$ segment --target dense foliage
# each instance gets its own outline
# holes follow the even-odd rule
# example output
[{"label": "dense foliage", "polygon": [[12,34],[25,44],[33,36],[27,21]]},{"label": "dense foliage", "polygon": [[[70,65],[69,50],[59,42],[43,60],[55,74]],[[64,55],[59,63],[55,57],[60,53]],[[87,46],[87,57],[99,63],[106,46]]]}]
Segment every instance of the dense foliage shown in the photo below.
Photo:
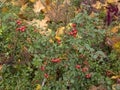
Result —
[{"label": "dense foliage", "polygon": [[[106,25],[105,19],[107,14],[103,13],[96,13],[92,14],[87,10],[88,6],[81,5],[82,9],[76,13],[75,11],[73,16],[72,14],[68,12],[74,9],[79,8],[79,4],[83,1],[76,0],[72,2],[71,7],[68,5],[67,10],[67,14],[63,15],[63,18],[57,17],[53,18],[52,13],[49,21],[45,19],[47,15],[43,14],[47,11],[43,10],[41,13],[33,14],[32,6],[34,1],[30,0],[27,9],[19,14],[20,6],[14,6],[10,2],[2,6],[0,10],[1,10],[0,29],[0,62],[2,69],[0,69],[0,90],[48,90],[96,90],[95,88],[107,90],[112,90],[113,86],[112,85],[116,83],[118,84],[120,83],[119,75],[120,73],[120,60],[119,56],[120,50],[119,52],[120,47],[119,38],[119,26],[117,30],[115,28],[111,30],[112,26],[119,25],[118,21],[114,20],[110,22],[110,26]],[[37,22],[31,23],[34,19],[38,19],[35,21]],[[119,90],[119,85],[118,86],[116,90]],[[35,24],[40,22],[40,27],[38,24]],[[60,12],[66,12],[65,10]],[[55,12],[56,15],[59,14]],[[43,25],[44,21],[46,23]],[[48,15],[50,14],[49,10]],[[42,22],[38,21],[37,20],[42,20],[40,21]],[[63,5],[62,11],[64,7]],[[71,16],[67,15],[71,14]],[[93,88],[94,85],[94,89]]]}]

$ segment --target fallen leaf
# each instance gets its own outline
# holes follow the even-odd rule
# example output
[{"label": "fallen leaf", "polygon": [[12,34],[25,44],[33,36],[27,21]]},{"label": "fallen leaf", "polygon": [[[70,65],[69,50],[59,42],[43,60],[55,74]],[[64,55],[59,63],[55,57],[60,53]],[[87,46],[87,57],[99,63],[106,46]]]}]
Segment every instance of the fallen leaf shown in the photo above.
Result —
[{"label": "fallen leaf", "polygon": [[37,0],[35,4],[34,5],[33,11],[37,14],[41,12],[41,10],[45,9],[45,8],[41,2],[40,0]]},{"label": "fallen leaf", "polygon": [[30,22],[27,22],[30,24],[37,27],[38,28],[45,30],[47,28],[48,24],[47,25],[47,20],[43,19],[44,20],[34,19]]}]

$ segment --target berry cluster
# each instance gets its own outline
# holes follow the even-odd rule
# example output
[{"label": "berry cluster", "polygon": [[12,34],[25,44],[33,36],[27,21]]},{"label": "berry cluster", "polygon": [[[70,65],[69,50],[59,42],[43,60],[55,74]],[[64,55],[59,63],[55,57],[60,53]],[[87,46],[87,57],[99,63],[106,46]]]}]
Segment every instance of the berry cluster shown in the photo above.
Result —
[{"label": "berry cluster", "polygon": [[[22,26],[18,28],[16,28],[16,31],[20,31],[24,32],[26,28],[26,26]],[[19,26],[23,23],[19,20],[16,21],[18,22],[16,22],[18,26]]]},{"label": "berry cluster", "polygon": [[74,22],[72,25],[73,30],[72,28],[72,31],[69,32],[69,35],[73,36],[75,39],[77,35],[77,31],[78,32],[76,28],[76,24]]},{"label": "berry cluster", "polygon": [[[87,67],[83,67],[85,68],[82,68],[82,72],[84,73],[88,71],[89,69]],[[91,74],[89,73],[85,75],[85,78],[89,79],[90,77],[91,79]],[[81,67],[82,66],[78,64],[74,67],[77,69],[80,69]]]}]

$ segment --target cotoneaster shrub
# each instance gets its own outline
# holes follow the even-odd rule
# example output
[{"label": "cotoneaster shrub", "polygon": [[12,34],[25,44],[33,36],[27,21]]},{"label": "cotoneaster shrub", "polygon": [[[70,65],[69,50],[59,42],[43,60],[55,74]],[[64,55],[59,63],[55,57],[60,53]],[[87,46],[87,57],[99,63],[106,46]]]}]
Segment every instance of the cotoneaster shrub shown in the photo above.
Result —
[{"label": "cotoneaster shrub", "polygon": [[0,35],[1,42],[0,54],[3,54],[4,58],[2,59],[3,65],[4,63],[3,68],[1,72],[2,78],[0,82],[0,89],[7,90],[32,90],[39,86],[39,89],[44,90],[65,90],[69,89],[74,90],[87,90],[93,85],[97,86],[101,85],[105,85],[107,88],[111,90],[111,87],[112,81],[106,73],[111,67],[110,66],[110,62],[105,61],[109,58],[104,51],[104,46],[105,45],[101,46],[104,41],[105,35],[105,31],[103,27],[103,22],[99,19],[97,14],[94,18],[93,18],[89,16],[88,15],[86,11],[83,12],[78,14],[71,22],[71,23],[66,26],[63,35],[56,35],[54,31],[56,30],[53,30],[51,34],[47,36],[39,34],[32,26],[28,25],[21,20],[17,17],[16,18],[13,14],[9,13],[7,15],[3,16],[2,22],[2,26],[0,30],[2,30],[2,33]]}]

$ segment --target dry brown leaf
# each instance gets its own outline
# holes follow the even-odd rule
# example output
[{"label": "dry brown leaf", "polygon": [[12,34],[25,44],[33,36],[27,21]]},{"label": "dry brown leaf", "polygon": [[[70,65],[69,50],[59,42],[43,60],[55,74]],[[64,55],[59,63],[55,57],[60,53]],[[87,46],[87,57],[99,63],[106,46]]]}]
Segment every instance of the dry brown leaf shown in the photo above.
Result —
[{"label": "dry brown leaf", "polygon": [[46,29],[48,25],[47,24],[47,20],[42,19],[44,20],[33,19],[31,23],[32,24],[34,25],[32,26],[37,26],[35,27],[40,28],[44,30]]},{"label": "dry brown leaf", "polygon": [[15,6],[21,6],[25,4],[26,2],[26,0],[12,0],[11,3]]},{"label": "dry brown leaf", "polygon": [[41,34],[48,36],[51,32],[53,30],[49,29],[47,30],[48,25],[47,22],[51,20],[46,16],[45,17],[43,20],[35,19],[31,20],[33,21],[23,21],[26,23],[35,27],[36,28],[36,32],[37,31]]},{"label": "dry brown leaf", "polygon": [[41,10],[44,10],[45,8],[43,5],[40,0],[37,0],[35,4],[34,5],[33,11],[37,14],[41,12]]},{"label": "dry brown leaf", "polygon": [[95,12],[94,14],[93,10],[89,16],[93,18],[95,17]]},{"label": "dry brown leaf", "polygon": [[47,6],[50,5],[50,0],[45,0],[45,2]]}]

